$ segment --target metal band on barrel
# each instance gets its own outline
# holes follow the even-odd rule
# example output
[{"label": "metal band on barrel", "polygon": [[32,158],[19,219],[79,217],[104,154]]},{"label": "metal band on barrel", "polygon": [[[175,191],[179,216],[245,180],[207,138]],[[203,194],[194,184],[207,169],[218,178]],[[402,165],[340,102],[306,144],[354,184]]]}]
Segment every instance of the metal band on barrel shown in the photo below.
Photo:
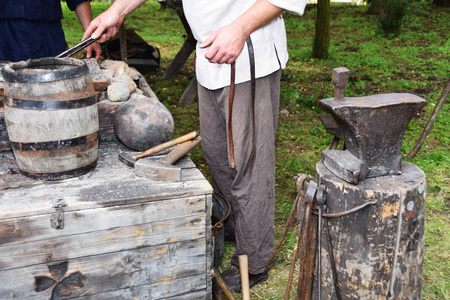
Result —
[{"label": "metal band on barrel", "polygon": [[92,169],[96,167],[97,163],[97,160],[96,160],[90,164],[87,165],[79,168],[67,171],[51,173],[33,173],[20,170],[19,170],[21,174],[28,177],[36,179],[43,179],[50,180],[63,179],[78,176],[84,174],[88,172]]},{"label": "metal band on barrel", "polygon": [[76,109],[90,106],[96,104],[96,96],[92,94],[92,96],[85,98],[69,100],[43,101],[45,100],[28,100],[13,98],[6,98],[5,105],[10,107],[17,108],[35,110],[55,110],[72,109]]},{"label": "metal band on barrel", "polygon": [[54,150],[60,150],[82,145],[97,141],[98,139],[98,132],[88,135],[76,138],[64,140],[43,142],[25,143],[19,142],[15,142],[11,141],[11,146],[13,150],[20,151],[31,151]]}]

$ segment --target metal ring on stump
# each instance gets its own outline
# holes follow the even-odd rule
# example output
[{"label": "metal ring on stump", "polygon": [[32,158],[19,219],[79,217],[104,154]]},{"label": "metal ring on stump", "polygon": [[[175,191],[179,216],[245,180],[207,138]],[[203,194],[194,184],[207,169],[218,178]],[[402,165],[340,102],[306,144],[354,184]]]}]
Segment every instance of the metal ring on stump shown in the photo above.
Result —
[{"label": "metal ring on stump", "polygon": [[44,58],[8,64],[3,70],[3,75],[5,82],[4,102],[6,127],[19,170],[23,175],[37,179],[48,180],[55,180],[68,178],[81,175],[96,167],[98,156],[98,136],[99,126],[97,105],[95,92],[87,65],[84,61],[71,58]]}]

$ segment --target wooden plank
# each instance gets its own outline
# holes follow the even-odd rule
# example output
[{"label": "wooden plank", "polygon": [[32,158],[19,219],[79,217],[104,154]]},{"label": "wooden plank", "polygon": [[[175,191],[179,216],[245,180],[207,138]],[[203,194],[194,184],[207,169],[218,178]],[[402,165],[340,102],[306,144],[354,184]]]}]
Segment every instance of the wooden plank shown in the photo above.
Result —
[{"label": "wooden plank", "polygon": [[195,49],[196,41],[193,34],[189,34],[181,48],[164,73],[162,79],[167,81],[173,80],[178,73],[181,69],[191,54]]},{"label": "wooden plank", "polygon": [[[159,299],[163,297],[171,297],[191,291],[206,290],[206,282],[205,245],[204,240],[188,241],[142,248],[65,260],[49,263],[39,264],[0,272],[0,298],[4,299],[13,296],[18,299],[24,299],[36,297],[32,299],[49,299],[52,292],[57,294],[58,290],[55,284],[46,289],[42,281],[37,282],[36,278],[48,277],[49,281],[57,281],[59,286],[62,287],[61,279],[72,278],[72,289],[59,289],[59,295],[56,299],[67,297],[73,298],[81,296],[85,299],[114,299],[115,297],[105,298],[115,295],[121,299],[134,299],[126,296],[135,293],[138,299],[145,299],[144,295],[151,299]],[[40,287],[42,292],[36,292],[36,286]],[[53,276],[49,271],[53,269]]]},{"label": "wooden plank", "polygon": [[[95,170],[90,174],[94,173],[91,178],[76,178],[54,182],[45,182],[31,186],[26,189],[20,188],[5,190],[0,190],[0,219],[54,213],[52,200],[63,199],[68,204],[66,210],[73,211],[130,204],[165,200],[171,198],[180,198],[189,197],[201,194],[212,194],[212,188],[208,182],[204,180],[177,182],[162,182],[126,174],[125,166],[117,170],[111,170],[109,178],[96,178]],[[1,176],[6,180],[9,176]],[[17,175],[9,179],[13,180]]]},{"label": "wooden plank", "polygon": [[[206,253],[212,254],[207,256],[207,293],[212,294],[212,255],[213,251],[214,251],[213,247],[212,236],[212,205],[213,201],[212,198],[212,194],[205,196],[207,197],[206,204],[206,218],[207,222],[206,231]],[[210,298],[207,299],[211,299],[211,296]]]},{"label": "wooden plank", "polygon": [[194,75],[194,78],[190,80],[190,81],[181,96],[179,100],[179,103],[185,103],[192,104],[197,96],[198,92],[197,84],[198,84],[196,77]]},{"label": "wooden plank", "polygon": [[154,67],[155,69],[158,68],[158,64],[155,60],[151,59],[130,58],[129,58],[128,60],[128,64],[131,65],[135,66],[136,65],[144,65]]},{"label": "wooden plank", "polygon": [[[0,187],[0,219],[20,217],[54,213],[52,201],[63,199],[67,204],[66,211],[73,211],[121,205],[130,205],[136,203],[159,201],[174,198],[183,198],[198,195],[212,194],[212,188],[198,169],[182,169],[183,182],[168,182],[152,180],[134,175],[133,169],[124,165],[118,158],[120,150],[115,143],[100,144],[98,164],[97,168],[85,175],[69,179],[57,181],[31,181],[19,174],[7,174],[0,177],[4,183]],[[24,184],[16,184],[22,180]]]},{"label": "wooden plank", "polygon": [[[116,291],[108,293],[97,294],[93,297],[89,296],[76,298],[82,300],[90,299],[91,300],[100,300],[123,299],[143,299],[166,300],[182,300],[193,299],[198,300],[207,299],[211,299],[211,294],[204,290],[197,291],[195,290],[204,287],[205,275],[198,275],[187,278],[175,279],[167,292],[158,293],[156,296],[154,291],[161,285],[156,284],[134,287],[124,290]],[[179,295],[176,294],[190,289],[194,291],[190,293],[186,293]]]},{"label": "wooden plank", "polygon": [[212,295],[210,292],[203,290],[201,290],[201,291],[185,293],[185,294],[173,296],[174,297],[162,298],[165,300],[186,300],[195,299],[199,300],[204,299],[211,299]]},{"label": "wooden plank", "polygon": [[105,230],[116,227],[133,226],[152,222],[170,220],[176,218],[185,218],[190,216],[202,214],[205,215],[206,200],[205,196],[199,196],[195,197],[191,197],[123,206],[117,206],[105,208],[100,208],[77,211],[71,211],[67,209],[64,213],[64,230],[56,230],[50,226],[50,218],[56,215],[57,211],[55,208],[51,214],[45,214],[16,218],[12,218],[0,220],[0,246],[21,243],[27,243],[40,240],[52,239],[63,236],[73,235],[96,231]]},{"label": "wooden plank", "polygon": [[0,246],[0,270],[5,270],[37,264],[44,262],[49,262],[114,252],[143,247],[197,239],[203,238],[204,247],[206,247],[204,238],[206,225],[204,215],[195,215],[188,217],[123,227],[114,227],[110,229],[75,235],[61,236],[56,236],[52,239],[7,245]]}]

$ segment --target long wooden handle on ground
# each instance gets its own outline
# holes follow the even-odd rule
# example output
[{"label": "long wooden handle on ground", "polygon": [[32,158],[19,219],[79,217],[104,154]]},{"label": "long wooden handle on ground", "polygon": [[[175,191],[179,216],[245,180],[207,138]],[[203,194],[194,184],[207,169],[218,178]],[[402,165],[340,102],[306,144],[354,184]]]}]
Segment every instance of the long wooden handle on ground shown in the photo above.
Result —
[{"label": "long wooden handle on ground", "polygon": [[197,131],[193,131],[176,139],[172,140],[156,146],[143,152],[133,156],[134,159],[136,160],[141,158],[146,157],[164,150],[170,147],[186,141],[192,140],[198,136],[198,132]]},{"label": "long wooden handle on ground", "polygon": [[431,116],[420,137],[411,151],[408,156],[409,160],[413,159],[421,147],[426,138],[430,132],[439,112],[443,105],[448,94],[450,90],[450,79],[449,79],[439,99]]},{"label": "long wooden handle on ground", "polygon": [[220,276],[216,271],[217,270],[213,269],[213,277],[216,279],[217,283],[220,288],[228,298],[230,300],[236,300],[232,292]]},{"label": "long wooden handle on ground", "polygon": [[248,263],[248,259],[247,255],[239,255],[238,259],[241,279],[241,283],[243,300],[250,300],[250,291],[249,282]]}]

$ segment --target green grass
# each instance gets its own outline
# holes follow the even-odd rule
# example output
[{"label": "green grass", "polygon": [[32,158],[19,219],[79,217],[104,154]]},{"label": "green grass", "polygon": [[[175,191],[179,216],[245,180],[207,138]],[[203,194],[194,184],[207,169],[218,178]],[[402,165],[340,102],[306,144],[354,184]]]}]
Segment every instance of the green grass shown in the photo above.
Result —
[{"label": "green grass", "polygon": [[[290,60],[282,75],[280,111],[286,109],[289,115],[280,115],[278,132],[276,140],[276,239],[280,235],[295,198],[296,190],[294,176],[299,173],[314,174],[316,161],[320,160],[320,153],[329,147],[332,138],[321,125],[317,115],[323,113],[316,103],[321,99],[333,96],[333,87],[331,80],[332,68],[346,66],[354,75],[354,79],[347,87],[346,96],[363,96],[381,93],[413,93],[426,99],[429,103],[409,125],[405,134],[402,151],[405,160],[428,120],[450,74],[450,10],[433,8],[429,3],[415,2],[406,16],[401,35],[395,38],[385,38],[378,30],[377,17],[366,13],[367,7],[333,3],[330,36],[330,56],[328,60],[311,59],[311,51],[314,34],[314,6],[308,6],[304,16],[285,14]],[[450,113],[447,100],[440,112],[432,131],[418,154],[411,162],[423,169],[427,179],[423,299],[450,299],[450,155],[450,135],[449,131]],[[161,50],[161,67],[156,73],[145,76],[158,97],[172,112],[175,122],[175,137],[198,128],[198,109],[196,104],[188,105],[178,103],[178,99],[193,75],[192,56],[173,82],[161,81],[162,75],[184,41],[185,35],[184,29],[174,10],[162,8],[156,1],[149,1],[126,19],[126,28],[133,28],[147,41]],[[283,299],[290,261],[295,241],[295,233],[290,232],[283,247],[276,258],[269,280],[260,286],[252,289],[252,299]],[[63,23],[69,45],[75,45],[83,35],[73,13],[65,9]],[[210,179],[209,171],[198,148],[191,155],[201,171]],[[102,2],[91,2],[95,16],[109,5]],[[233,248],[228,245],[226,259],[232,254]]]}]

